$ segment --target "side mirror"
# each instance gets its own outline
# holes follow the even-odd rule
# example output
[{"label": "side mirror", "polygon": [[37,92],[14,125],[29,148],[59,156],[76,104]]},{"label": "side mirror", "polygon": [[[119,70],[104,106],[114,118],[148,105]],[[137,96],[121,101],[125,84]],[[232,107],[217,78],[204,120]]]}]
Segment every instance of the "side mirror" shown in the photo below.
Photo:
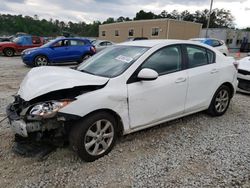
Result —
[{"label": "side mirror", "polygon": [[138,73],[137,78],[141,80],[153,80],[157,79],[159,75],[158,74],[155,70],[147,68],[144,68]]}]

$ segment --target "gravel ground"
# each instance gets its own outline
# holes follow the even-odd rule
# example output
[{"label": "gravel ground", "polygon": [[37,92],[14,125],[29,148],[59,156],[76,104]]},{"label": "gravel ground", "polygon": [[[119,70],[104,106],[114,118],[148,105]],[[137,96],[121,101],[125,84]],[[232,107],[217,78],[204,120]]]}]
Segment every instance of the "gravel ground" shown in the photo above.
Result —
[{"label": "gravel ground", "polygon": [[[232,101],[227,113],[221,117],[213,118],[203,113],[199,113],[164,124],[120,138],[113,150],[110,154],[92,163],[83,162],[71,151],[67,148],[60,148],[48,155],[46,159],[40,160],[36,158],[27,158],[14,154],[11,149],[13,142],[13,135],[6,121],[0,124],[0,187],[105,187],[109,188],[126,187],[250,187],[250,96],[241,94],[236,94]],[[5,115],[5,108],[8,103],[12,101],[11,95],[15,94],[21,81],[25,75],[30,69],[22,64],[19,57],[10,58],[0,57],[0,121]]]}]

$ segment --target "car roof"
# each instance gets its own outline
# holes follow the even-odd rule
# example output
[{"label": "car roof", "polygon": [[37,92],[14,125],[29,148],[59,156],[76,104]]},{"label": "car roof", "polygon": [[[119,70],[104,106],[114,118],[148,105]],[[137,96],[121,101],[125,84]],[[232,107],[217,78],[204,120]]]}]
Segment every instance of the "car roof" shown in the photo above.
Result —
[{"label": "car roof", "polygon": [[117,44],[118,45],[134,46],[145,47],[152,47],[157,45],[166,44],[164,45],[179,44],[183,43],[186,44],[191,44],[198,45],[202,46],[207,47],[207,45],[202,45],[204,44],[195,41],[187,40],[181,40],[165,39],[159,39],[155,40],[146,40],[130,41]]},{"label": "car roof", "polygon": [[192,38],[189,40],[204,40],[202,41],[211,40],[215,40],[222,41],[220,39],[212,38]]},{"label": "car roof", "polygon": [[64,37],[66,38],[61,38],[55,39],[55,41],[66,40],[83,40],[88,41],[90,40],[86,38],[72,37]]}]

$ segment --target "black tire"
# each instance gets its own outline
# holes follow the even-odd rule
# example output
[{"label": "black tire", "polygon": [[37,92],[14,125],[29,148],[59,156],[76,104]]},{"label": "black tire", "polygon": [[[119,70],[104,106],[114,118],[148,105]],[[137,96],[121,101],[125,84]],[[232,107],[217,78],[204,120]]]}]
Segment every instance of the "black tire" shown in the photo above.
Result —
[{"label": "black tire", "polygon": [[4,55],[8,57],[10,57],[14,56],[15,52],[14,49],[10,48],[7,48],[3,50]]},{"label": "black tire", "polygon": [[79,62],[79,64],[86,60],[93,55],[89,54],[86,54],[82,56],[80,60],[77,61],[78,64]]},{"label": "black tire", "polygon": [[[73,126],[70,132],[69,137],[70,146],[84,161],[91,162],[109,153],[112,149],[116,141],[118,133],[118,126],[115,118],[110,114],[106,112],[98,112],[88,116],[77,123]],[[100,122],[100,126],[102,131],[98,133],[97,122]],[[109,123],[113,126],[106,129],[108,130],[103,131],[107,125],[107,123],[109,127]],[[108,135],[112,135],[112,139],[105,137]],[[107,145],[103,146],[103,140]],[[98,147],[96,151],[95,147]],[[95,128],[96,125],[96,130]]]},{"label": "black tire", "polygon": [[[219,87],[215,93],[209,107],[207,111],[208,114],[212,116],[220,116],[224,114],[227,110],[230,103],[231,98],[232,94],[229,87],[225,85],[223,85]],[[224,95],[225,94],[224,98],[222,95]]]},{"label": "black tire", "polygon": [[49,63],[48,58],[46,56],[42,55],[39,55],[35,57],[34,60],[33,65],[36,67],[43,66],[47,66]]}]

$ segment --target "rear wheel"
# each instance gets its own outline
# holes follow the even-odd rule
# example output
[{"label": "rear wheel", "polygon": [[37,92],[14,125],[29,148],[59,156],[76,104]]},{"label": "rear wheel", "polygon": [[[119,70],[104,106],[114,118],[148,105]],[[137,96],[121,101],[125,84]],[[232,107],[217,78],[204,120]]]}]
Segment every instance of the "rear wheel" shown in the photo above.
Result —
[{"label": "rear wheel", "polygon": [[228,86],[222,85],[216,92],[207,111],[210,115],[215,116],[220,116],[224,114],[227,110],[230,103],[231,97],[231,92]]},{"label": "rear wheel", "polygon": [[40,55],[38,56],[34,59],[34,66],[47,66],[49,63],[48,58],[46,56]]},{"label": "rear wheel", "polygon": [[104,112],[98,112],[87,117],[73,127],[70,133],[70,139],[69,137],[71,147],[82,159],[88,162],[91,162],[109,153],[113,147],[117,138],[117,125],[116,121],[114,117],[108,113]]},{"label": "rear wheel", "polygon": [[10,57],[14,56],[15,53],[13,49],[11,48],[7,48],[3,50],[4,55],[8,57]]},{"label": "rear wheel", "polygon": [[87,54],[86,54],[82,56],[80,60],[77,61],[77,63],[81,63],[91,57],[93,55]]}]

